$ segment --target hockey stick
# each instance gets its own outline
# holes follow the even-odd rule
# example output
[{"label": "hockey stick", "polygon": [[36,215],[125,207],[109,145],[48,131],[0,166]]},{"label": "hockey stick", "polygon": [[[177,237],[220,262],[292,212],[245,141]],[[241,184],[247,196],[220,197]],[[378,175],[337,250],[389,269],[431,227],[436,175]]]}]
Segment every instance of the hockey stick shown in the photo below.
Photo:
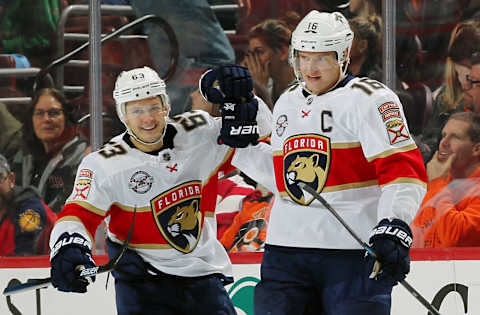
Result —
[{"label": "hockey stick", "polygon": [[[303,183],[298,183],[298,186],[314,196],[314,198],[321,202],[335,217],[347,230],[350,234],[362,247],[369,254],[377,260],[377,255],[369,245],[360,239],[360,238],[350,227],[342,218],[331,206],[324,198],[311,187]],[[430,303],[414,288],[405,280],[399,282],[404,286],[407,291],[413,295],[431,314],[436,315],[441,315],[437,309]]]},{"label": "hockey stick", "polygon": [[[133,217],[127,237],[124,242],[120,251],[117,256],[110,260],[109,260],[107,264],[85,269],[78,269],[79,273],[78,277],[83,278],[90,282],[91,282],[91,277],[100,274],[112,271],[117,265],[120,260],[127,249],[128,245],[133,234],[134,227],[137,208],[134,207]],[[28,279],[27,282],[18,284],[5,288],[2,295],[9,297],[10,295],[24,292],[43,288],[47,288],[51,283],[51,277],[47,278],[39,279]]]}]

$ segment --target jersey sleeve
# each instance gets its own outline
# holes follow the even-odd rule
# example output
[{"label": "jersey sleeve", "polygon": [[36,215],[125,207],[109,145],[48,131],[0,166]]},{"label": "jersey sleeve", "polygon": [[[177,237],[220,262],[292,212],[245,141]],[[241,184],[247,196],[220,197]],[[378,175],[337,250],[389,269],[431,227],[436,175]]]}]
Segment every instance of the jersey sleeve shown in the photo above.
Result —
[{"label": "jersey sleeve", "polygon": [[69,233],[78,233],[88,240],[93,243],[95,232],[98,226],[105,217],[113,201],[110,191],[104,188],[108,185],[113,185],[109,182],[109,178],[99,162],[99,157],[98,153],[90,153],[80,164],[76,175],[74,188],[57,220],[50,237],[50,247],[53,248],[59,236],[66,232]]},{"label": "jersey sleeve", "polygon": [[273,119],[273,115],[271,111],[262,99],[258,97],[255,98],[258,100],[258,110],[256,119],[258,127],[259,136],[259,140],[265,139],[266,138],[271,134],[272,130]]},{"label": "jersey sleeve", "polygon": [[358,118],[355,125],[365,159],[374,166],[378,182],[382,192],[378,207],[378,220],[387,217],[394,217],[399,218],[409,223],[413,220],[415,214],[425,194],[427,178],[423,159],[409,131],[401,103],[397,95],[387,88],[383,88],[372,95],[363,95],[359,98],[360,104],[357,108]]},{"label": "jersey sleeve", "polygon": [[232,161],[232,164],[251,178],[272,192],[276,191],[273,160],[272,156],[273,154],[271,145],[261,142],[255,146],[249,146],[245,148],[236,148]]}]

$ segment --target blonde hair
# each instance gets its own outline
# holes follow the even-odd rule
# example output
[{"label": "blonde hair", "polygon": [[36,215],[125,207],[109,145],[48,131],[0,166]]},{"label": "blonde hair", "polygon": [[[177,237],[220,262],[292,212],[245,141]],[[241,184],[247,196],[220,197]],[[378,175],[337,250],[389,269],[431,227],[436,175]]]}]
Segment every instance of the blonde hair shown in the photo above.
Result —
[{"label": "blonde hair", "polygon": [[446,104],[446,108],[442,108],[441,111],[447,111],[457,108],[463,99],[464,94],[455,70],[454,64],[463,60],[471,58],[473,50],[477,48],[475,43],[480,40],[480,21],[474,20],[465,20],[456,25],[451,34],[448,47],[449,55],[446,60],[444,77],[445,85],[445,92],[439,96],[444,104]]}]

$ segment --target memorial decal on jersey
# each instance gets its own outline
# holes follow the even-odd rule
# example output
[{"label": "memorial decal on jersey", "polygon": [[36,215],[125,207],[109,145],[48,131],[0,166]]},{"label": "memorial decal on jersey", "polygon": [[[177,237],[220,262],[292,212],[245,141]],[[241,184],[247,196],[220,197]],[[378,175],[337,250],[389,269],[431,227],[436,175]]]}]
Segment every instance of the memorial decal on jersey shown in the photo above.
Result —
[{"label": "memorial decal on jersey", "polygon": [[201,181],[189,181],[164,192],[152,199],[151,206],[157,226],[165,240],[174,248],[183,253],[188,253],[194,250],[197,245],[201,234],[203,223],[203,215],[200,209],[200,204],[201,190],[202,186]]},{"label": "memorial decal on jersey", "polygon": [[307,192],[300,189],[298,183],[302,182],[313,188],[316,192],[320,193],[325,185],[330,165],[331,156],[330,143],[330,139],[324,136],[313,134],[306,134],[302,135],[296,135],[286,139],[283,145],[283,173],[285,189],[290,198],[302,205],[309,205],[315,198]]},{"label": "memorial decal on jersey", "polygon": [[74,195],[73,196],[73,200],[83,200],[87,199],[91,186],[93,179],[93,171],[92,171],[88,169],[82,169],[80,170],[79,170],[73,191]]},{"label": "memorial decal on jersey", "polygon": [[392,145],[406,140],[411,139],[405,123],[401,114],[399,105],[394,102],[386,102],[378,107],[378,110],[385,125],[389,140]]}]

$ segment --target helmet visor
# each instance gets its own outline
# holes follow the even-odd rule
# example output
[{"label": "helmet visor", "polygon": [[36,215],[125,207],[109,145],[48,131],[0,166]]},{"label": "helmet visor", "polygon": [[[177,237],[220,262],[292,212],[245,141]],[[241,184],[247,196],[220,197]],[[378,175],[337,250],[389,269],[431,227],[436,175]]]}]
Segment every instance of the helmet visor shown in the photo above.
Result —
[{"label": "helmet visor", "polygon": [[339,65],[336,56],[335,52],[301,52],[296,51],[294,58],[294,65],[296,69],[302,73],[310,73],[320,71],[326,71],[338,68]]}]

